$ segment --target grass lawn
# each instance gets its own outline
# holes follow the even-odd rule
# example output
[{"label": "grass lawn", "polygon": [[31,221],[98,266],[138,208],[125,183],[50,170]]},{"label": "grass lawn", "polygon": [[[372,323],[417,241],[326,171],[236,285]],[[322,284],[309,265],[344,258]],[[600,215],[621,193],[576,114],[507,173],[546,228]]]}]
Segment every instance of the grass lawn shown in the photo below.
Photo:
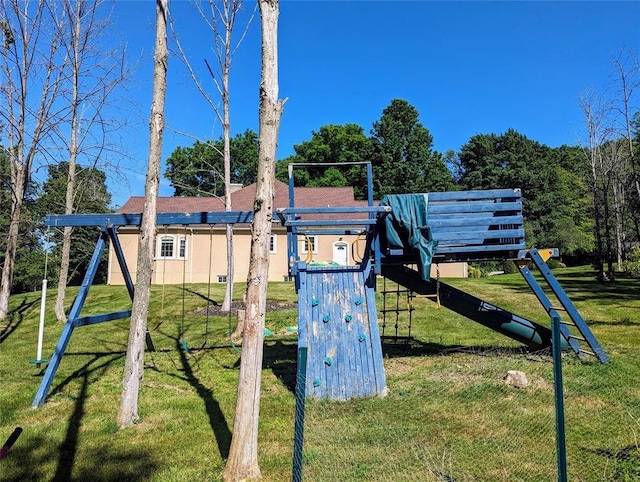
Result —
[{"label": "grass lawn", "polygon": [[[227,316],[205,314],[207,285],[188,285],[186,292],[177,286],[153,286],[149,323],[156,351],[147,355],[139,406],[141,421],[134,428],[118,431],[115,422],[120,395],[129,319],[75,329],[44,406],[35,410],[30,408],[43,372],[29,361],[35,358],[41,293],[22,294],[11,297],[10,317],[0,325],[0,443],[19,425],[24,431],[6,458],[0,461],[0,481],[111,481],[140,480],[171,481],[218,480],[231,441],[239,365],[239,348],[230,343],[228,333],[235,320]],[[307,401],[304,462],[304,480],[472,481],[517,480],[556,480],[553,374],[549,353],[526,353],[520,345],[425,299],[416,300],[411,329],[412,343],[402,346],[385,346],[385,368],[389,390],[388,397],[340,402]],[[565,354],[564,363],[567,444],[570,480],[601,481],[640,481],[640,333],[640,280],[622,279],[611,285],[597,285],[589,268],[556,269],[555,273],[612,361],[606,365]],[[272,283],[269,287],[270,310],[266,325],[274,333],[266,338],[262,388],[259,454],[264,480],[282,481],[291,479],[296,357],[296,298],[292,283]],[[529,319],[549,325],[543,310],[519,274],[477,279],[445,280],[450,284]],[[82,314],[118,311],[130,308],[125,287],[93,286]],[[50,291],[46,320],[44,356],[50,357],[63,327],[53,316],[54,291]],[[525,371],[530,385],[517,389],[502,381],[508,370]],[[212,299],[222,301],[223,285],[212,285]],[[181,349],[182,326],[190,354]],[[241,299],[244,285],[236,285],[235,298]],[[386,322],[385,331],[395,330],[395,320]],[[400,319],[399,331],[406,331],[407,319]],[[77,290],[71,288],[68,295],[69,304]]]}]

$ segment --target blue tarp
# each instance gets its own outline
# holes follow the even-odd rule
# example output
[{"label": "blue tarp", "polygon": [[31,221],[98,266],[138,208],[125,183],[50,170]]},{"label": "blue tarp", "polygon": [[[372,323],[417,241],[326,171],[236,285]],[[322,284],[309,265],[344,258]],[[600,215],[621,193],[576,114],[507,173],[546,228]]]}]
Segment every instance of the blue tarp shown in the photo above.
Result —
[{"label": "blue tarp", "polygon": [[384,244],[385,240],[389,249],[403,249],[406,254],[410,253],[415,256],[419,274],[425,280],[429,280],[432,260],[437,243],[432,238],[427,223],[428,194],[404,194],[400,195],[388,195],[380,201],[380,206],[391,206],[392,212],[384,217],[385,228],[382,236]]}]

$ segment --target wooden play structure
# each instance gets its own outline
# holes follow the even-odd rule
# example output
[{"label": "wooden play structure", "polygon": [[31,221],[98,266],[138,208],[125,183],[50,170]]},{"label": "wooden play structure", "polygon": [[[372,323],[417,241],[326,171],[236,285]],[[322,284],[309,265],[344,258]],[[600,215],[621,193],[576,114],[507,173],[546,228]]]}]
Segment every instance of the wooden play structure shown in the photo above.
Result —
[{"label": "wooden play structure", "polygon": [[[370,163],[363,163],[367,170],[369,192],[367,206],[348,208],[296,208],[293,169],[305,164],[291,165],[289,169],[290,207],[276,212],[288,230],[290,271],[295,280],[299,299],[298,314],[298,347],[304,349],[306,364],[305,397],[333,400],[364,396],[384,395],[387,391],[383,366],[377,309],[375,301],[376,277],[382,276],[406,288],[409,293],[421,295],[472,320],[535,349],[551,347],[552,336],[551,329],[516,315],[430,277],[430,264],[466,261],[514,260],[524,278],[549,316],[562,318],[563,347],[582,357],[592,356],[603,363],[609,362],[607,356],[547,265],[546,260],[558,254],[556,249],[526,249],[521,191],[517,189],[448,192],[386,196],[376,207],[372,198],[372,175]],[[366,241],[361,261],[355,266],[309,263],[298,255],[298,237],[341,234],[360,234]],[[528,268],[530,264],[536,265],[548,288],[546,292]],[[326,219],[328,214],[343,213],[343,219]],[[560,304],[553,304],[548,294],[549,290]]]},{"label": "wooden play structure", "polygon": [[[605,364],[609,359],[547,265],[546,260],[557,254],[556,250],[526,249],[521,192],[517,189],[431,193],[386,196],[377,206],[373,203],[371,165],[367,163],[342,163],[337,166],[361,165],[367,172],[368,199],[365,205],[349,207],[318,206],[313,208],[296,206],[293,169],[306,164],[289,165],[289,207],[277,210],[277,216],[287,229],[289,269],[298,295],[298,349],[306,366],[305,397],[334,400],[381,395],[387,392],[375,294],[377,277],[386,277],[412,293],[424,296],[470,319],[535,349],[551,347],[551,329],[518,316],[430,277],[430,264],[465,261],[512,260],[549,316],[562,318],[563,346],[581,357],[591,356]],[[99,226],[100,233],[91,262],[33,402],[33,408],[43,404],[65,350],[75,328],[129,317],[131,310],[98,315],[80,316],[107,240],[111,241],[131,298],[134,288],[118,237],[118,228],[122,226],[140,226],[141,214],[87,214],[83,215],[50,215],[45,218],[45,226]],[[308,242],[310,236],[357,235],[362,242],[359,262],[352,265],[314,262],[298,252],[299,242]],[[247,223],[252,220],[253,212],[160,213],[157,217],[157,226],[178,226]],[[548,289],[543,289],[529,269],[531,263],[538,269]],[[152,338],[147,335],[147,348],[153,350]],[[549,291],[558,302],[551,302]]]}]

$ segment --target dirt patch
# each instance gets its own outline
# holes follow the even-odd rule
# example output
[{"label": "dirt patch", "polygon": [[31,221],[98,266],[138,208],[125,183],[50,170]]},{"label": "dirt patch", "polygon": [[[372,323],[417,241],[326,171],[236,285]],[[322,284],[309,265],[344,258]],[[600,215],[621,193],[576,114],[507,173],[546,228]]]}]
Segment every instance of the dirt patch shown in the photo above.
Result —
[{"label": "dirt patch", "polygon": [[[269,312],[297,309],[297,303],[293,303],[269,300],[267,300],[266,311]],[[194,311],[197,314],[206,315],[208,310],[208,315],[227,315],[230,313],[221,311],[221,304],[211,304],[207,307],[200,308]],[[245,309],[245,305],[244,302],[237,301],[233,301],[231,305],[231,314],[235,316],[237,313],[238,309]]]}]

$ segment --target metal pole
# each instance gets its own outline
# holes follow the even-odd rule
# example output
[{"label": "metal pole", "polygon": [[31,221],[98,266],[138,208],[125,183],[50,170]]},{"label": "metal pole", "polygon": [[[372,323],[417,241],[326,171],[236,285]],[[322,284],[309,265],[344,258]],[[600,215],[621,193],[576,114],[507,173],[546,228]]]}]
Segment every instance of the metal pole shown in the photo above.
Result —
[{"label": "metal pole", "polygon": [[41,302],[40,313],[39,326],[38,339],[37,350],[36,363],[39,369],[40,364],[43,360],[42,357],[43,343],[44,329],[45,311],[46,305],[47,283],[47,279],[42,279],[42,289]]},{"label": "metal pole", "polygon": [[306,388],[307,346],[298,348],[298,359],[297,376],[295,392],[296,398],[294,438],[293,461],[292,482],[302,482],[302,477],[304,430]]},{"label": "metal pole", "polygon": [[554,389],[556,413],[556,438],[558,471],[558,482],[567,482],[566,438],[565,433],[564,398],[563,393],[561,333],[560,328],[561,322],[558,315],[551,317],[552,327],[553,365],[554,377]]}]

